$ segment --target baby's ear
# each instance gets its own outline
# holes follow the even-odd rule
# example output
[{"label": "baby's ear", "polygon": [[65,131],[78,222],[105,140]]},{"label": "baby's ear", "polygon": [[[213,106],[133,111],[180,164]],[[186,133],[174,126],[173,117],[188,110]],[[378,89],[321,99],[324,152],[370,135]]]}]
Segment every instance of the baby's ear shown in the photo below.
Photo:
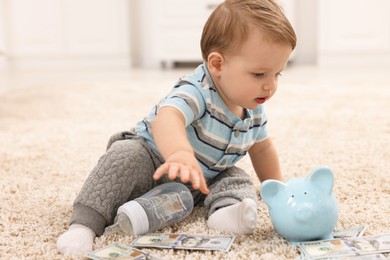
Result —
[{"label": "baby's ear", "polygon": [[274,204],[273,201],[277,198],[278,194],[286,188],[286,184],[282,182],[275,180],[267,180],[261,183],[260,191],[260,194],[262,198],[269,207],[270,207]]},{"label": "baby's ear", "polygon": [[208,55],[207,66],[210,73],[216,76],[218,75],[217,73],[221,71],[221,68],[224,61],[224,58],[222,54],[218,52],[212,52]]},{"label": "baby's ear", "polygon": [[333,173],[332,172],[330,168],[326,166],[320,166],[314,170],[306,177],[309,181],[311,183],[318,187],[324,192],[327,194],[331,194],[333,189],[334,181]]}]

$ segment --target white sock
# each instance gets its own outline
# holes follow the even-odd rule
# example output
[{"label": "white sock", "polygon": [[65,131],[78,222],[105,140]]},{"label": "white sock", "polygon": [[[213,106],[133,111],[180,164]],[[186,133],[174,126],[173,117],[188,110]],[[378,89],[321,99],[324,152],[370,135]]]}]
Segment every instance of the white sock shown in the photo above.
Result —
[{"label": "white sock", "polygon": [[66,232],[60,236],[57,240],[57,248],[59,252],[66,256],[83,256],[87,253],[92,251],[94,239],[96,235],[91,229],[83,225],[79,224],[72,224]]},{"label": "white sock", "polygon": [[221,231],[225,231],[236,234],[250,234],[254,232],[256,226],[257,220],[257,207],[256,203],[253,199],[247,198],[239,203],[216,210],[213,214],[211,214],[207,222],[209,228]]}]

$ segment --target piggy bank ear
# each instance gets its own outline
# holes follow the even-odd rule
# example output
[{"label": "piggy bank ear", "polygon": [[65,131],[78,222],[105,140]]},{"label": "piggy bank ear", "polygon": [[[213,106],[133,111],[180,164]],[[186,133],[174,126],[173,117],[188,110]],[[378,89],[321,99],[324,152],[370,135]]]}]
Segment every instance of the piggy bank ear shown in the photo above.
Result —
[{"label": "piggy bank ear", "polygon": [[317,187],[318,187],[324,192],[328,194],[331,194],[333,189],[334,179],[333,174],[330,168],[326,166],[320,166],[311,172],[307,177],[309,181]]},{"label": "piggy bank ear", "polygon": [[263,199],[265,202],[269,207],[273,204],[273,200],[277,197],[278,193],[279,193],[286,188],[286,184],[285,184],[282,182],[275,180],[267,180],[261,183],[260,191],[260,194]]}]

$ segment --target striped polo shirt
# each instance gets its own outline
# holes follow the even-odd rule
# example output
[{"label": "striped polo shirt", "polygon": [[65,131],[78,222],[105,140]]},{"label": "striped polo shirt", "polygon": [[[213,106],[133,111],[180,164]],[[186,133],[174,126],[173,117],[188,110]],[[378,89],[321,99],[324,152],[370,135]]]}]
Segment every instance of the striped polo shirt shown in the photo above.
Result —
[{"label": "striped polo shirt", "polygon": [[169,94],[154,107],[147,117],[137,123],[135,130],[138,135],[144,137],[148,143],[154,150],[158,152],[152,136],[152,131],[151,124],[160,108],[166,106],[171,106],[176,108],[184,115],[187,135],[192,146],[196,157],[200,164],[206,179],[212,179],[222,171],[238,162],[241,158],[245,156],[249,148],[256,142],[262,141],[268,137],[268,133],[266,125],[267,121],[263,105],[258,106],[255,110],[246,110],[246,118],[242,120],[238,117],[232,114],[223,101],[212,81],[205,64],[200,64],[193,73],[180,78]]}]

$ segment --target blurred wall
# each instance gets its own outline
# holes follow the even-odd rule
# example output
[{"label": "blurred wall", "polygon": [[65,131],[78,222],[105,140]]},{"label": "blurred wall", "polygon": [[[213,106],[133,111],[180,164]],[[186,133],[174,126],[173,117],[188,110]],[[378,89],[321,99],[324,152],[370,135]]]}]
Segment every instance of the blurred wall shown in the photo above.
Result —
[{"label": "blurred wall", "polygon": [[0,69],[4,69],[6,67],[5,48],[5,40],[4,35],[5,25],[4,20],[1,19],[3,17],[5,17],[4,6],[4,1],[2,0],[0,0],[0,64]]},{"label": "blurred wall", "polygon": [[318,42],[317,63],[321,66],[336,66],[340,65],[345,66],[390,66],[390,0],[385,0],[319,0],[318,31]]},{"label": "blurred wall", "polygon": [[0,4],[3,8],[3,13],[0,17],[0,26],[5,26],[2,34],[8,66],[12,69],[37,69],[42,68],[46,69],[81,68],[126,68],[130,67],[130,26],[129,19],[131,12],[128,0],[4,0],[0,0]]},{"label": "blurred wall", "polygon": [[318,25],[319,5],[318,0],[295,0],[295,15],[294,13],[295,21],[295,28],[298,40],[297,45],[295,52],[294,62],[297,64],[317,64],[318,42]]},{"label": "blurred wall", "polygon": [[[201,62],[199,42],[203,25],[211,11],[223,0],[65,0],[0,0],[0,68],[7,66],[11,68],[91,68],[95,67],[128,68],[133,65],[148,68],[152,67],[171,66],[178,62]],[[341,65],[351,66],[356,65],[390,65],[390,0],[299,0],[280,0],[292,22],[298,37],[298,44],[292,58],[294,64]]]}]

